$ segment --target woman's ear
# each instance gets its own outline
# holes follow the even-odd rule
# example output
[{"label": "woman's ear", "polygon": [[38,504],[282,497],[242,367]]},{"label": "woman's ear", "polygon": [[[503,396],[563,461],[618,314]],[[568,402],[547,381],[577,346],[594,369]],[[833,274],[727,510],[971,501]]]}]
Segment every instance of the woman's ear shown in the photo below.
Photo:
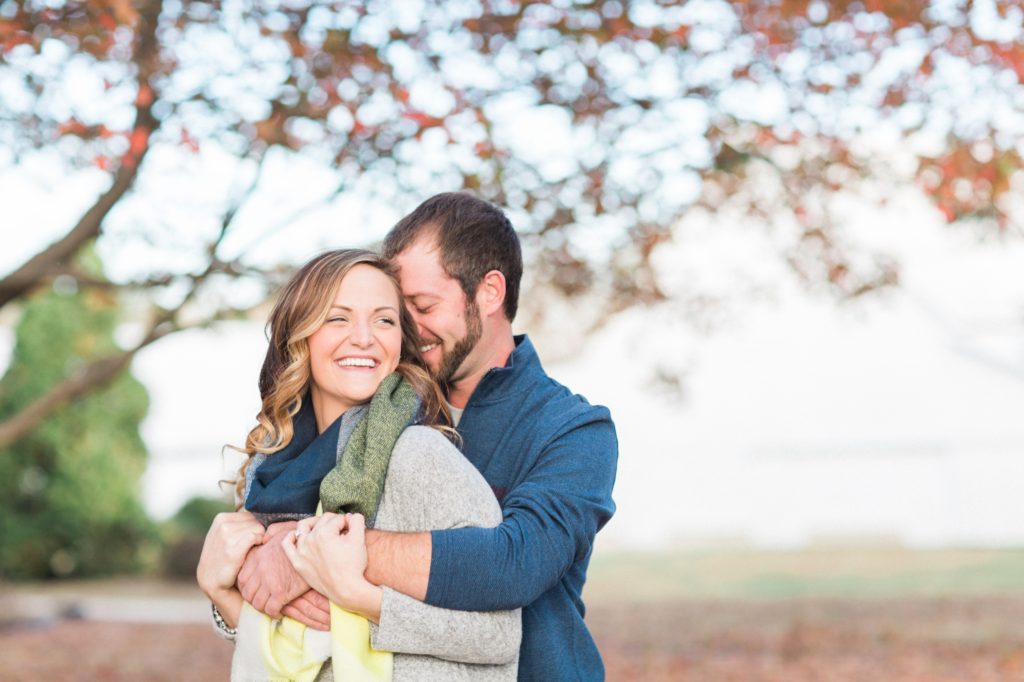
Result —
[{"label": "woman's ear", "polygon": [[506,283],[504,275],[499,270],[492,270],[485,274],[477,289],[476,300],[478,308],[483,316],[488,316],[498,311],[503,311],[506,289]]}]

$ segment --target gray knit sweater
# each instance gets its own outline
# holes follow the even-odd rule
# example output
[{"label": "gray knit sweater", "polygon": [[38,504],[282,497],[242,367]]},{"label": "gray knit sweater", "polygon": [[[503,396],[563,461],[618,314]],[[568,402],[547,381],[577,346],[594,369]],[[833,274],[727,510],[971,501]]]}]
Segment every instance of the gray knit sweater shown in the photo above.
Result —
[{"label": "gray knit sweater", "polygon": [[[521,611],[475,612],[448,610],[431,606],[385,587],[379,625],[371,624],[371,645],[376,649],[394,652],[394,681],[399,682],[446,680],[483,682],[516,681],[521,633]],[[494,527],[501,523],[502,513],[491,489],[476,468],[436,429],[412,425],[404,431],[393,449],[374,526],[377,530],[413,532],[471,526]],[[325,664],[316,682],[332,681],[330,665]]]},{"label": "gray knit sweater", "polygon": [[[516,680],[521,632],[521,611],[475,612],[447,610],[425,604],[385,587],[379,627],[371,624],[371,643],[374,648],[396,652],[394,660],[394,679],[398,682],[410,680]],[[502,519],[501,509],[491,489],[477,469],[436,429],[413,425],[404,431],[393,451],[375,524],[375,529],[410,532],[471,526],[492,527],[499,525]]]}]

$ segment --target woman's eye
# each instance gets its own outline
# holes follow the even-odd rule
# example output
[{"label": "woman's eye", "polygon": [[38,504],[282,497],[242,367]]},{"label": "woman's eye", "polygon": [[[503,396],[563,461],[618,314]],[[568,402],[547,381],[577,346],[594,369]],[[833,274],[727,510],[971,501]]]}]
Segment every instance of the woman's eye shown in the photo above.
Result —
[{"label": "woman's eye", "polygon": [[347,318],[338,316],[334,317],[328,318],[327,322],[332,323],[336,323],[347,322]]},{"label": "woman's eye", "polygon": [[394,326],[395,322],[393,318],[387,317],[379,318],[378,322],[390,326]]}]

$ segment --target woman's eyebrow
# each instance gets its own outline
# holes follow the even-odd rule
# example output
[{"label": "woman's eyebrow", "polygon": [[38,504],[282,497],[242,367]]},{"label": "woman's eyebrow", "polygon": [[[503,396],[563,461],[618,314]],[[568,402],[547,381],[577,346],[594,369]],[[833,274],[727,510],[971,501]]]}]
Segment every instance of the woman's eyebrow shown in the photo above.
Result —
[{"label": "woman's eyebrow", "polygon": [[[330,310],[340,310],[346,312],[352,312],[353,310],[351,307],[334,304],[332,304]],[[393,306],[387,305],[389,306],[380,306],[374,309],[373,312],[378,312],[384,310],[389,310],[393,311],[397,313],[399,311]]]}]

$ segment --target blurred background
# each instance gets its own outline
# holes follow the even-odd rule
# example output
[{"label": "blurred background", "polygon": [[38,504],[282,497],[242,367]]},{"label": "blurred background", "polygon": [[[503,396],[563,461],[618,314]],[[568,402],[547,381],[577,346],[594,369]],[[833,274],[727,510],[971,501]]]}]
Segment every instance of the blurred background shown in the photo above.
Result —
[{"label": "blurred background", "polygon": [[530,333],[551,375],[614,414],[620,441],[616,515],[598,537],[586,594],[589,621],[612,679],[735,680],[1024,680],[1024,495],[1024,10],[1019,0],[822,2],[802,0],[357,2],[144,0],[0,0],[0,619],[2,679],[224,679],[231,650],[207,629],[207,605],[191,581],[209,519],[231,504],[217,481],[232,477],[241,459],[224,445],[243,443],[258,407],[256,377],[265,347],[264,323],[275,292],[296,266],[326,248],[375,245],[400,217],[435,192],[465,189],[504,207],[521,236],[528,265],[516,331]]}]

